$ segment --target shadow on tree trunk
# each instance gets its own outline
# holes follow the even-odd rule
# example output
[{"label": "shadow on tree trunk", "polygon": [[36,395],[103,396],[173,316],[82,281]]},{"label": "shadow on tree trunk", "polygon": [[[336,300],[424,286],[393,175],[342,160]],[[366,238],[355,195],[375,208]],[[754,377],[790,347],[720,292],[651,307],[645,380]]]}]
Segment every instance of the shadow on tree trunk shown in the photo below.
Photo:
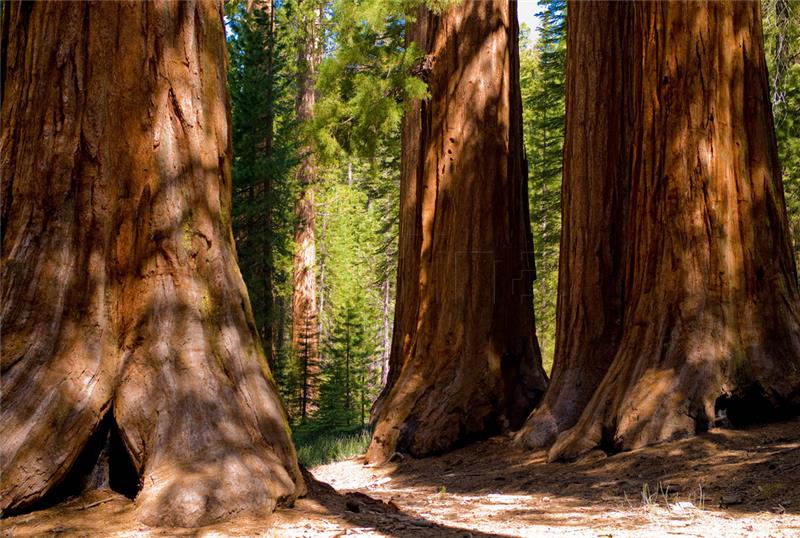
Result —
[{"label": "shadow on tree trunk", "polygon": [[[3,388],[0,421],[1,511],[6,514],[57,499],[89,482],[109,484],[130,495],[136,493],[135,508],[142,522],[193,527],[245,512],[268,514],[278,503],[291,503],[304,489],[281,403],[262,351],[245,287],[238,269],[231,228],[230,136],[221,2],[198,2],[125,4],[51,3],[11,6],[3,106],[2,161],[3,192],[2,207],[2,364]],[[110,469],[89,472],[93,460]]]}]

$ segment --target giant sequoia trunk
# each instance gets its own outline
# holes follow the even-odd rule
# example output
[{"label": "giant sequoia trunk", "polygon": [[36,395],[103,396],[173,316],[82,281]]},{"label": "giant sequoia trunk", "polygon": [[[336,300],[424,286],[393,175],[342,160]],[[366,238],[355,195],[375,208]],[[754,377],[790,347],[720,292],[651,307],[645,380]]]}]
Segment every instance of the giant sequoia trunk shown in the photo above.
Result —
[{"label": "giant sequoia trunk", "polygon": [[[311,401],[316,394],[316,388],[313,379],[318,369],[319,336],[317,323],[318,313],[316,276],[315,199],[314,195],[317,171],[311,145],[302,148],[304,154],[297,171],[300,193],[295,209],[297,221],[294,239],[295,245],[293,265],[292,330],[292,348],[295,360],[299,362],[302,377],[301,416],[306,418],[310,410]],[[315,93],[316,73],[321,59],[319,19],[319,12],[313,6],[301,6],[307,14],[299,16],[303,22],[299,56],[299,86],[296,108],[297,119],[301,122],[312,120],[315,103]]]},{"label": "giant sequoia trunk", "polygon": [[567,13],[567,68],[565,140],[563,158],[562,206],[563,220],[561,239],[555,355],[550,383],[541,403],[528,419],[520,434],[527,446],[536,447],[551,444],[558,433],[574,425],[613,360],[622,330],[625,243],[623,239],[628,187],[631,109],[629,84],[631,64],[630,49],[632,4],[628,2],[582,1],[570,3]]},{"label": "giant sequoia trunk", "polygon": [[111,423],[135,469],[136,510],[144,522],[171,525],[197,525],[243,512],[265,512],[303,492],[303,485],[281,405],[259,344],[247,295],[237,264],[230,223],[230,146],[222,3],[209,0],[200,2],[93,3],[65,2],[8,3],[2,114],[2,407],[0,423],[1,509],[6,514],[31,506],[64,480],[77,461],[92,463],[92,434]]},{"label": "giant sequoia trunk", "polygon": [[408,30],[408,39],[417,43],[427,55],[420,72],[429,82],[430,99],[409,104],[404,119],[397,307],[388,384],[374,410],[375,432],[368,454],[369,461],[381,461],[396,451],[422,455],[443,451],[470,439],[509,426],[518,427],[538,399],[546,383],[534,330],[532,299],[533,261],[522,144],[518,64],[516,7],[513,3],[466,1],[439,15],[422,8]]},{"label": "giant sequoia trunk", "polygon": [[[792,257],[771,113],[758,2],[707,2],[635,3],[632,13],[633,35],[630,85],[633,110],[632,151],[626,198],[625,246],[616,251],[624,255],[623,322],[613,362],[573,427],[560,435],[550,452],[550,459],[569,458],[596,447],[617,451],[695,433],[724,421],[735,425],[775,416],[776,411],[796,409],[800,401],[800,316],[795,264]],[[597,255],[590,242],[581,247],[584,259]],[[616,315],[616,310],[602,308],[603,315]],[[593,200],[589,212],[603,209]],[[580,114],[574,107],[566,114]]]}]

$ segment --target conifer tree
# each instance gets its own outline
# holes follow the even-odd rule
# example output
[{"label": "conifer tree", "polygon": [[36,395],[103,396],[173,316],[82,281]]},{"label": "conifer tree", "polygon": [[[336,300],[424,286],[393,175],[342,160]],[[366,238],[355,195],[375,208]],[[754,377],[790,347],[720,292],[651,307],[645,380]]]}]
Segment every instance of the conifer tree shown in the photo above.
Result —
[{"label": "conifer tree", "polygon": [[[376,0],[340,0],[332,6],[331,33],[336,36],[336,46],[322,62],[317,82],[318,96],[315,111],[315,146],[326,174],[347,178],[348,184],[364,196],[364,211],[375,218],[377,233],[369,247],[370,272],[359,284],[369,295],[377,297],[380,305],[377,322],[370,318],[371,331],[378,330],[378,351],[372,355],[368,378],[374,374],[378,376],[375,386],[386,382],[393,321],[397,250],[400,170],[400,128],[404,98],[418,98],[425,95],[425,83],[411,73],[420,58],[415,46],[407,48],[404,39],[405,19],[404,6]],[[320,274],[328,280],[327,260],[331,259],[323,239],[320,249]],[[329,305],[328,296],[335,293],[335,286],[326,284],[320,290],[322,304]],[[367,394],[378,389],[370,382]],[[321,308],[324,326],[328,314]],[[323,215],[322,235],[326,225]],[[350,163],[346,168],[339,163]]]},{"label": "conifer tree", "polygon": [[566,0],[543,0],[538,4],[544,8],[539,15],[541,22],[534,45],[530,45],[528,36],[523,35],[521,57],[521,78],[525,139],[530,189],[531,224],[536,264],[536,276],[534,306],[536,310],[537,332],[545,365],[551,364],[555,340],[555,315],[558,273],[559,241],[560,237],[561,159],[564,131],[564,69],[566,50],[565,20],[566,12]]},{"label": "conifer tree", "polygon": [[762,4],[765,52],[769,72],[770,94],[772,101],[775,127],[786,199],[787,212],[794,245],[795,258],[800,262],[800,0],[766,0]]},{"label": "conifer tree", "polygon": [[233,167],[233,222],[238,254],[244,278],[253,301],[256,325],[262,338],[267,356],[282,389],[288,388],[283,378],[288,352],[283,336],[287,317],[279,306],[291,300],[291,259],[294,218],[291,208],[297,187],[293,173],[298,161],[297,125],[293,108],[296,91],[290,58],[294,55],[286,10],[267,1],[253,3],[248,11],[246,3],[232,4],[228,14],[228,47],[230,62],[228,81],[231,95],[234,150]]},{"label": "conifer tree", "polygon": [[[0,516],[29,508],[59,487],[68,493],[80,493],[84,475],[109,477],[123,470],[122,487],[135,498],[134,515],[145,524],[174,527],[201,526],[237,515],[265,516],[280,503],[290,503],[305,490],[277,391],[264,356],[233,244],[231,205],[231,138],[222,1],[174,2],[51,2],[5,3],[2,45],[2,132],[0,136],[0,213],[2,217],[2,310],[0,433]],[[105,465],[99,451],[113,443],[125,448]]]},{"label": "conifer tree", "polygon": [[321,367],[320,411],[319,420],[326,425],[338,428],[349,428],[359,424],[363,426],[373,398],[379,389],[379,350],[381,290],[376,283],[376,268],[373,260],[381,242],[378,216],[352,167],[348,166],[347,171],[341,170],[339,182],[330,177],[319,194],[321,221],[320,250],[326,252],[326,279],[321,291],[326,297],[325,307],[322,311],[324,352]]}]

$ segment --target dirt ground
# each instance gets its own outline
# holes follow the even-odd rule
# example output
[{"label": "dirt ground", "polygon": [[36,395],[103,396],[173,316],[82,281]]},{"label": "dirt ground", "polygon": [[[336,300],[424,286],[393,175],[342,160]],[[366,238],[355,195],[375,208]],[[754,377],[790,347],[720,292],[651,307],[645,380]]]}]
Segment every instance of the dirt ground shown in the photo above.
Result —
[{"label": "dirt ground", "polygon": [[611,538],[635,536],[800,537],[800,419],[789,421],[740,431],[716,430],[698,437],[608,457],[599,452],[571,464],[547,464],[543,453],[533,453],[514,447],[508,438],[496,437],[439,457],[417,460],[405,459],[382,466],[364,466],[359,458],[318,467],[308,476],[310,495],[298,501],[293,509],[281,509],[267,519],[243,519],[194,530],[149,528],[133,521],[130,500],[110,491],[96,491],[56,507],[2,520],[0,534],[3,538],[55,534],[63,536],[237,536],[324,537],[349,536],[434,537],[578,536]]}]

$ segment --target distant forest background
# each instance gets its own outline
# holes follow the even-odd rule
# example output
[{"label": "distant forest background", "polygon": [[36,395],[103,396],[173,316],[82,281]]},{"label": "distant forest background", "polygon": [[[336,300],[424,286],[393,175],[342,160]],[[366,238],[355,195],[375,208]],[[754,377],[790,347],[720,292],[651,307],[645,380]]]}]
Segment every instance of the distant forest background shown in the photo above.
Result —
[{"label": "distant forest background", "polygon": [[[301,459],[313,464],[325,455],[308,452],[321,435],[328,444],[338,435],[340,450],[363,450],[370,437],[365,433],[371,406],[386,379],[393,322],[397,259],[400,165],[400,130],[404,99],[425,97],[424,75],[414,70],[424,62],[415,46],[405,44],[403,3],[378,0],[229,3],[227,26],[229,57],[229,87],[233,106],[234,188],[234,230],[239,260],[267,357],[288,411]],[[535,31],[523,25],[520,32],[520,76],[524,116],[524,141],[528,164],[529,195],[537,277],[534,292],[536,328],[545,368],[549,373],[553,356],[561,215],[561,159],[564,134],[564,78],[566,49],[565,0],[540,1]],[[793,13],[797,2],[763,1],[763,25],[774,115],[788,212],[797,258],[800,254],[800,13]],[[293,321],[293,268],[297,251],[298,199],[310,199],[314,223],[313,250],[316,318],[300,335]],[[311,82],[314,108],[304,115],[298,103]],[[314,163],[314,183],[297,174],[302,161]],[[311,72],[310,82],[299,75]]]}]

